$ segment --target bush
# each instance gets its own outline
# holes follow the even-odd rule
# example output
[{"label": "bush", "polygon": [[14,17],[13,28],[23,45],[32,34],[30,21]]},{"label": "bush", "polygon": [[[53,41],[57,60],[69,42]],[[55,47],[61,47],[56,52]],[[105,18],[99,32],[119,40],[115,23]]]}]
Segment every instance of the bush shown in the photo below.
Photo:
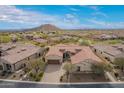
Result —
[{"label": "bush", "polygon": [[24,72],[26,73],[30,71],[30,69],[28,68],[24,68]]},{"label": "bush", "polygon": [[90,40],[86,40],[80,39],[78,41],[80,45],[87,45],[85,46],[91,45],[91,41]]},{"label": "bush", "polygon": [[30,72],[29,76],[32,78],[36,78],[36,74],[35,74],[32,72]]},{"label": "bush", "polygon": [[44,76],[43,75],[43,72],[41,72],[37,75],[40,77]]},{"label": "bush", "polygon": [[13,75],[13,78],[17,77],[15,76],[17,75]]},{"label": "bush", "polygon": [[33,73],[30,73],[29,76],[32,77],[33,77]]},{"label": "bush", "polygon": [[41,77],[37,76],[35,79],[35,81],[40,81],[41,79]]},{"label": "bush", "polygon": [[0,35],[1,40],[0,41],[2,43],[7,43],[11,41],[11,36],[10,38],[7,34],[6,36],[2,35],[4,36]]}]

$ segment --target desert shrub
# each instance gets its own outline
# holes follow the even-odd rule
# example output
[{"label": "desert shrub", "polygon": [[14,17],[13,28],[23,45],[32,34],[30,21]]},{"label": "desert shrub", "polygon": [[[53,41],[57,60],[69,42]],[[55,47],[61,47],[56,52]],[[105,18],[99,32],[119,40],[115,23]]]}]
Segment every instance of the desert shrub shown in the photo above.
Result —
[{"label": "desert shrub", "polygon": [[91,41],[89,40],[84,40],[86,39],[82,40],[84,39],[79,39],[78,42],[80,45],[83,45],[87,46],[91,44]]},{"label": "desert shrub", "polygon": [[38,76],[41,77],[43,76],[43,72],[40,72]]}]

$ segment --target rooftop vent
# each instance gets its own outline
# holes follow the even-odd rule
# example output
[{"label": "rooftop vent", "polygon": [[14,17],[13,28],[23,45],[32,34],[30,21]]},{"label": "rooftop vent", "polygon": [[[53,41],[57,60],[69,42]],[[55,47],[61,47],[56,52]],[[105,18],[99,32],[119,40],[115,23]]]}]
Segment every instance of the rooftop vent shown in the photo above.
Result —
[{"label": "rooftop vent", "polygon": [[20,53],[20,51],[16,52],[19,53]]},{"label": "rooftop vent", "polygon": [[21,51],[26,51],[26,49],[21,49]]},{"label": "rooftop vent", "polygon": [[64,49],[59,49],[60,52],[64,52],[66,50]]},{"label": "rooftop vent", "polygon": [[122,48],[118,48],[118,50],[121,50],[119,51],[124,52],[124,49]]},{"label": "rooftop vent", "polygon": [[76,52],[79,52],[83,49],[75,49]]}]

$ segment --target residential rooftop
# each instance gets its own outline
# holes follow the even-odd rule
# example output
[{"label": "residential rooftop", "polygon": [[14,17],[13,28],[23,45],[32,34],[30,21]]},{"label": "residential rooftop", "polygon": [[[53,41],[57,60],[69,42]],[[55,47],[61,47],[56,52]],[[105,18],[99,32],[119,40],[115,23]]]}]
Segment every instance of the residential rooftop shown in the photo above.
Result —
[{"label": "residential rooftop", "polygon": [[109,54],[110,55],[115,56],[119,55],[123,53],[123,51],[119,50],[119,48],[123,48],[124,50],[124,45],[97,45],[93,46],[94,48],[104,52],[105,53]]},{"label": "residential rooftop", "polygon": [[48,40],[40,38],[32,40],[39,43],[46,43]]},{"label": "residential rooftop", "polygon": [[[1,57],[2,60],[6,60],[5,61],[10,63],[11,64],[17,63],[17,62],[22,60],[28,57],[29,57],[35,53],[36,53],[42,48],[33,45],[31,44],[15,44],[15,47],[12,49],[6,51],[7,53],[7,55]],[[4,46],[6,46],[5,44]]]},{"label": "residential rooftop", "polygon": [[50,47],[50,49],[48,53],[47,52],[46,56],[55,55],[57,55],[61,57],[63,57],[63,53],[66,51],[68,51],[72,53],[74,54],[71,56],[71,63],[74,64],[86,61],[87,60],[94,60],[91,62],[102,62],[102,60],[94,54],[90,48],[91,47],[85,46],[80,46],[72,44],[67,45],[61,44],[58,45]]}]

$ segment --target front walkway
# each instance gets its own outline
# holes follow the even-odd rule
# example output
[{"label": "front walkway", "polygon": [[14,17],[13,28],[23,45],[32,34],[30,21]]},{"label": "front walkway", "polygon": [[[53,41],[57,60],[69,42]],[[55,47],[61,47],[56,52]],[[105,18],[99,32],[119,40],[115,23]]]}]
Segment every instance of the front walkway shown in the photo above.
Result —
[{"label": "front walkway", "polygon": [[62,65],[60,64],[48,64],[48,65],[45,70],[44,74],[41,80],[41,82],[54,83],[60,83],[60,77],[64,74],[64,70],[62,69]]},{"label": "front walkway", "polygon": [[112,76],[110,72],[106,72],[106,74],[110,81],[115,82],[117,82],[115,78]]}]

